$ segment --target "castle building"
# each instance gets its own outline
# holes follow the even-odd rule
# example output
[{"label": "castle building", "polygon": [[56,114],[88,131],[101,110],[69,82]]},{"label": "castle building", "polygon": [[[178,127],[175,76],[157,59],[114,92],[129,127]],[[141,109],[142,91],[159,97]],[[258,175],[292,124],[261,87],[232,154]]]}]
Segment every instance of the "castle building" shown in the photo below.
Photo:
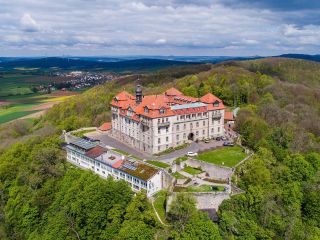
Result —
[{"label": "castle building", "polygon": [[112,118],[112,135],[118,139],[129,144],[142,151],[154,154],[164,151],[169,148],[178,146],[191,141],[214,138],[220,136],[224,136],[224,118],[225,108],[222,100],[210,93],[198,98],[183,95],[181,92],[174,88],[170,88],[160,95],[153,95],[143,96],[141,86],[137,85],[135,97],[125,91],[121,92],[114,97],[111,102]]}]

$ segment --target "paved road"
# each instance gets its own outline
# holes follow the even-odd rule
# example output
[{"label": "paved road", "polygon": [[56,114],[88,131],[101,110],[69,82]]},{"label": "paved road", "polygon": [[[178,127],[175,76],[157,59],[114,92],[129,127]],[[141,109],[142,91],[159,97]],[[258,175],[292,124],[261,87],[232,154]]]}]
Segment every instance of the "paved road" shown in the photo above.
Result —
[{"label": "paved road", "polygon": [[137,150],[129,145],[109,136],[108,134],[104,134],[97,132],[87,133],[86,135],[91,138],[100,140],[101,144],[114,148],[122,150],[130,154],[138,157],[144,159],[152,159],[164,162],[171,164],[177,157],[185,156],[187,152],[196,152],[208,150],[224,145],[222,141],[218,141],[212,140],[208,143],[200,142],[199,143],[193,142],[185,148],[160,156],[156,156]]}]

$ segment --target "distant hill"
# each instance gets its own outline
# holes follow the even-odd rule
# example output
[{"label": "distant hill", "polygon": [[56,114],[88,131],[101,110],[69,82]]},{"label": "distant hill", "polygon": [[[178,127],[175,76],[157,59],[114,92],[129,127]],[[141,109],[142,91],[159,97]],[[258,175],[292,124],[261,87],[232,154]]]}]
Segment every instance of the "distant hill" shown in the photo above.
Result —
[{"label": "distant hill", "polygon": [[315,61],[320,62],[320,54],[315,55],[301,54],[281,54],[283,55],[275,56],[276,57],[287,58],[302,59],[311,61]]},{"label": "distant hill", "polygon": [[101,69],[105,70],[118,72],[125,71],[147,71],[154,70],[176,66],[180,66],[192,64],[188,62],[170,60],[154,59],[139,59],[111,62],[96,61],[95,59],[90,60],[76,59],[70,58],[50,57],[47,58],[30,58],[11,60],[13,59],[0,62],[0,68],[6,69],[25,68],[35,68],[46,69],[55,68],[72,70],[73,69],[77,70],[94,69]]}]

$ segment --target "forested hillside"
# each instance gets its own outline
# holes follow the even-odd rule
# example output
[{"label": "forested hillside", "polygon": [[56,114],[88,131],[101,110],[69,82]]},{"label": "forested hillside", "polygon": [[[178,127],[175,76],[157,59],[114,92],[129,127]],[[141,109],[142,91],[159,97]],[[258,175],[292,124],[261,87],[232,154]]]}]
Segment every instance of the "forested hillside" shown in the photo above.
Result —
[{"label": "forested hillside", "polygon": [[[225,239],[320,239],[320,80],[320,64],[308,61],[276,58],[237,62],[233,61],[212,65],[200,66],[204,69],[194,69],[172,72],[168,71],[129,77],[94,88],[53,108],[43,119],[34,123],[33,130],[51,126],[59,131],[63,129],[69,130],[84,126],[99,125],[104,121],[110,119],[109,102],[117,92],[124,89],[132,93],[137,82],[144,86],[144,94],[160,93],[168,87],[174,86],[186,94],[197,97],[211,91],[231,107],[240,106],[236,127],[241,134],[243,144],[256,151],[254,157],[236,170],[236,174],[233,181],[246,192],[233,197],[222,204],[219,211],[218,234],[216,225],[210,222],[207,217],[195,210],[191,199],[180,199],[170,218],[171,228],[162,228],[156,220],[143,194],[134,196],[125,184],[114,184],[112,180],[104,181],[89,173],[72,168],[64,161],[59,148],[59,141],[54,137],[44,140],[29,140],[25,143],[14,145],[0,155],[1,205],[0,239],[77,239],[78,234],[83,239],[196,239],[219,239],[219,233]],[[187,209],[188,213],[182,222],[180,217]]]}]

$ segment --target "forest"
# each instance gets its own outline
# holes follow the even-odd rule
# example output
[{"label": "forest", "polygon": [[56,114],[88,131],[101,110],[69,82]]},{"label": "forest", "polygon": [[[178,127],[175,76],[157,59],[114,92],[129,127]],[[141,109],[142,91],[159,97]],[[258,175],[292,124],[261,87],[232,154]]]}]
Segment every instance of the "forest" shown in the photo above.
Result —
[{"label": "forest", "polygon": [[[320,64],[296,59],[273,58],[245,61],[230,61],[213,65],[207,64],[196,71],[190,70],[177,71],[163,70],[139,76],[139,80],[133,76],[92,88],[79,96],[56,106],[44,117],[31,123],[10,124],[0,129],[0,139],[7,142],[0,149],[0,185],[1,189],[0,212],[0,239],[257,239],[320,239],[320,121]],[[215,223],[211,222],[206,214],[196,210],[194,199],[187,195],[178,195],[172,205],[167,218],[169,226],[163,226],[158,222],[144,193],[134,195],[125,183],[116,183],[111,179],[103,180],[89,172],[74,168],[65,162],[59,135],[63,129],[70,130],[85,126],[98,126],[103,122],[110,119],[110,100],[119,91],[124,89],[132,93],[137,82],[143,85],[144,94],[163,92],[168,87],[175,86],[185,94],[197,97],[211,92],[222,99],[230,108],[241,107],[236,120],[236,129],[241,135],[242,144],[255,151],[254,157],[236,169],[236,173],[231,180],[246,192],[228,199],[219,208],[219,221]]]}]

